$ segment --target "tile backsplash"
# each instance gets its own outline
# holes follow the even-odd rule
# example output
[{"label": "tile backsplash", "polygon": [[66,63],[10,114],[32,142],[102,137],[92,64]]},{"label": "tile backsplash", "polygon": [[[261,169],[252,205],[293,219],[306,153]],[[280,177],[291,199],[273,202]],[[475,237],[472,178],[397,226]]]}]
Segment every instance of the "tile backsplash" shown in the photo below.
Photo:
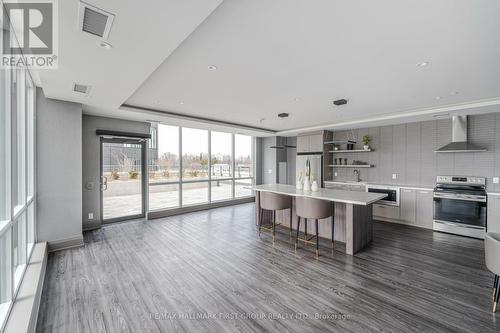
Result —
[{"label": "tile backsplash", "polygon": [[[390,184],[422,185],[433,186],[437,175],[466,175],[487,177],[487,186],[489,191],[500,192],[500,184],[493,184],[493,177],[500,177],[500,112],[489,114],[468,116],[468,133],[469,141],[486,148],[488,152],[466,153],[446,153],[436,154],[435,150],[450,142],[452,136],[451,119],[445,119],[388,126],[359,129],[353,131],[357,140],[356,149],[362,149],[362,137],[367,134],[372,138],[370,145],[374,152],[359,153],[333,154],[336,158],[346,158],[350,161],[359,160],[375,165],[375,167],[366,169],[359,169],[362,180],[370,182],[380,182]],[[330,172],[330,178],[324,180],[354,180],[353,168],[337,168],[337,178]],[[333,133],[335,139],[346,139],[348,131],[337,131]]]}]

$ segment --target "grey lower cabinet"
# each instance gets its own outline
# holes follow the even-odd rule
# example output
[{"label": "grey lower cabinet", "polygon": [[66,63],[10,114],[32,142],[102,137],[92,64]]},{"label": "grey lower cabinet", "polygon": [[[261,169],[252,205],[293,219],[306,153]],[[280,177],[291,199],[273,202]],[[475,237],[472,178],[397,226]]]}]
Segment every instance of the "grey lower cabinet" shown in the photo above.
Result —
[{"label": "grey lower cabinet", "polygon": [[433,190],[416,190],[416,225],[422,227],[432,229],[433,227]]},{"label": "grey lower cabinet", "polygon": [[400,207],[374,203],[373,206],[373,218],[375,219],[380,218],[394,220],[399,220],[400,218]]},{"label": "grey lower cabinet", "polygon": [[400,220],[401,220],[407,223],[414,224],[416,220],[416,189],[410,189],[402,188],[400,191]]},{"label": "grey lower cabinet", "polygon": [[[433,228],[433,191],[424,189],[406,188],[401,187],[400,190],[400,206],[396,207],[378,204],[373,204],[373,218],[393,222],[404,224],[413,225],[420,227],[431,229]],[[499,217],[500,215],[500,199],[499,201]]]},{"label": "grey lower cabinet", "polygon": [[488,195],[487,212],[487,232],[493,232],[500,233],[500,195]]}]

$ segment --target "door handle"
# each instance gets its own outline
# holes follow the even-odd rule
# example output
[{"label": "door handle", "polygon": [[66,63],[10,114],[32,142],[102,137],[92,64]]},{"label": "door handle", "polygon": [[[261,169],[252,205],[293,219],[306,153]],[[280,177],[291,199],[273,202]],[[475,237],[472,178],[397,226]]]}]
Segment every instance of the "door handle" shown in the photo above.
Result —
[{"label": "door handle", "polygon": [[108,180],[107,177],[103,176],[101,176],[101,190],[103,191],[107,190],[108,186],[107,184]]}]

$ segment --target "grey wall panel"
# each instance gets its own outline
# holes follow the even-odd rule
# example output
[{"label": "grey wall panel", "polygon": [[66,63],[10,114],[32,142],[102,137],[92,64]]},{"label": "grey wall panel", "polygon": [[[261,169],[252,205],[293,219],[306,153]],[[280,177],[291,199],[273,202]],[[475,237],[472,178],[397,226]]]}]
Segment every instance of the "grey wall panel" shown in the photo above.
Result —
[{"label": "grey wall panel", "polygon": [[[293,148],[288,148],[286,151],[286,157],[288,172],[287,170],[288,178],[288,184],[293,185],[297,184],[296,183],[296,159],[297,149]],[[290,145],[292,145],[296,146],[297,142],[297,137],[288,137],[286,142]]]},{"label": "grey wall panel", "polygon": [[[390,126],[368,128],[354,131],[358,140],[357,149],[362,149],[362,136],[367,133],[372,137],[371,147],[375,150],[369,153],[343,154],[335,154],[337,158],[344,157],[358,159],[373,164],[374,168],[360,170],[363,180],[373,182],[429,186],[434,186],[436,176],[441,174],[445,175],[449,174],[482,176],[487,178],[487,186],[489,191],[500,191],[500,184],[493,184],[493,177],[500,177],[500,113],[494,113],[481,115],[469,116],[468,133],[470,141],[487,148],[488,152],[474,153],[461,153],[437,154],[433,151],[450,142],[452,138],[451,119],[444,119]],[[353,180],[352,169],[337,169],[338,175],[334,180]],[[338,139],[345,139],[348,131],[337,131],[333,136]],[[391,179],[394,172],[400,176],[395,180]]]},{"label": "grey wall panel", "polygon": [[[495,127],[494,146],[495,152],[500,152],[500,114],[496,114],[495,123]],[[494,160],[494,175],[500,175],[500,153],[495,153]],[[500,193],[500,184],[492,184],[494,192],[495,191],[499,191]]]},{"label": "grey wall panel", "polygon": [[271,146],[276,145],[276,137],[266,137],[262,139],[262,180],[264,184],[277,184],[277,149],[270,148]]},{"label": "grey wall panel", "polygon": [[431,185],[435,183],[437,159],[436,153],[434,151],[437,147],[436,121],[430,121],[421,123],[420,155],[420,185]]},{"label": "grey wall panel", "polygon": [[411,123],[406,125],[406,149],[405,182],[412,184],[420,184],[420,167],[419,165],[421,158],[420,146],[421,142],[421,135],[420,137],[421,130],[420,123]]},{"label": "grey wall panel", "polygon": [[379,174],[380,178],[386,180],[386,182],[391,183],[393,182],[392,178],[393,164],[393,126],[385,126],[381,128],[380,145],[377,149],[379,153],[379,159],[380,157],[379,166]]},{"label": "grey wall panel", "polygon": [[75,240],[75,245],[83,243],[82,232],[82,185],[81,181],[82,173],[82,108],[81,104],[45,98],[42,90],[37,87],[36,102],[37,113],[36,122],[36,136],[37,154],[36,158],[37,204],[37,231],[38,241],[46,241],[50,243],[59,243],[69,240]]},{"label": "grey wall panel", "polygon": [[406,165],[407,161],[406,156],[407,141],[406,132],[406,124],[399,125],[393,126],[393,138],[392,161],[392,170],[391,174],[393,173],[397,175],[397,179],[393,181],[397,183],[402,182],[406,182],[407,175],[406,174]]}]

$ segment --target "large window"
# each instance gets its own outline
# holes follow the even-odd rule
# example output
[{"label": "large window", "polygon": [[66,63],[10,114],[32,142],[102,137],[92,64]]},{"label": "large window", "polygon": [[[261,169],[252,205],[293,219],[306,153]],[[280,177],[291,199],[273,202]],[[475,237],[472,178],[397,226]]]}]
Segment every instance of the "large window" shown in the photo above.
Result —
[{"label": "large window", "polygon": [[0,74],[0,332],[5,324],[7,315],[19,288],[36,239],[35,200],[35,89],[28,70],[24,69],[1,69]]},{"label": "large window", "polygon": [[233,143],[233,134],[213,131],[211,133],[211,164],[210,173],[212,181],[211,184],[211,200],[214,201],[227,200],[232,199],[233,195],[232,193],[233,183],[232,177],[233,175],[233,155],[232,151]]},{"label": "large window", "polygon": [[208,193],[209,188],[208,183],[209,174],[208,131],[204,130],[188,128],[182,128],[182,173],[181,177],[182,187],[182,202],[182,206],[208,203],[209,200]]},{"label": "large window", "polygon": [[159,124],[152,124],[152,137],[155,137],[154,144],[150,144],[149,155],[149,210],[158,210],[172,208],[180,206],[180,142],[179,138],[180,132],[179,127]]},{"label": "large window", "polygon": [[252,195],[252,191],[246,188],[252,185],[253,173],[253,146],[253,142],[252,137],[244,135],[236,134],[234,139],[235,143],[235,197],[243,197]]},{"label": "large window", "polygon": [[156,141],[149,146],[149,210],[154,211],[229,200],[251,196],[252,192],[246,188],[253,184],[253,138],[250,136],[191,128],[183,128],[158,124],[152,124],[152,136]]}]

